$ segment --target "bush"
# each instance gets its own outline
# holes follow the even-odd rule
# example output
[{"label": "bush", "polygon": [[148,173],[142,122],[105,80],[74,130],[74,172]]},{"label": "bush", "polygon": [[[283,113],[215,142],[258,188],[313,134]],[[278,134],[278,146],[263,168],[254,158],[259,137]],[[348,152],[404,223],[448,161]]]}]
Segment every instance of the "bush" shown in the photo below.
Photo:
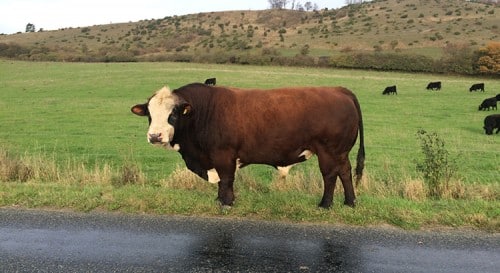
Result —
[{"label": "bush", "polygon": [[486,47],[479,49],[476,53],[476,57],[477,61],[475,62],[476,70],[480,73],[494,75],[500,75],[500,42],[489,42]]},{"label": "bush", "polygon": [[34,175],[34,171],[32,167],[27,165],[26,163],[21,160],[13,158],[3,151],[1,151],[0,156],[0,181],[12,182],[14,181],[25,182],[31,179]]},{"label": "bush", "polygon": [[142,172],[139,167],[135,164],[129,163],[125,163],[120,169],[119,173],[113,177],[111,183],[115,186],[121,186],[129,184],[144,184],[145,180],[144,174]]},{"label": "bush", "polygon": [[31,49],[20,45],[15,43],[0,43],[0,57],[15,58],[19,58],[19,56],[27,54],[31,51]]},{"label": "bush", "polygon": [[442,197],[443,193],[447,191],[450,179],[454,176],[457,169],[455,160],[449,158],[449,152],[446,150],[444,141],[434,132],[429,133],[422,129],[417,132],[417,137],[420,141],[421,147],[424,157],[422,161],[416,163],[416,169],[423,174],[424,181],[428,188],[428,192],[430,196],[439,198]]},{"label": "bush", "polygon": [[341,68],[371,69],[389,71],[393,71],[428,72],[436,72],[436,63],[432,58],[421,55],[413,55],[393,53],[381,53],[383,52],[367,53],[354,52],[352,53],[342,54],[331,59],[331,66]]}]

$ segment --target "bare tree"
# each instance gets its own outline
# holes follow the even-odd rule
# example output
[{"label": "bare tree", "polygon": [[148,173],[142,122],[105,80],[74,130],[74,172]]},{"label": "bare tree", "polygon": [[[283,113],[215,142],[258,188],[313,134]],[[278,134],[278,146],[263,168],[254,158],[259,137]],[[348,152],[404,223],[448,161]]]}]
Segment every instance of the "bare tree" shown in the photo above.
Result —
[{"label": "bare tree", "polygon": [[306,11],[310,11],[313,7],[312,3],[309,1],[307,2],[305,2],[304,7]]},{"label": "bare tree", "polygon": [[345,4],[347,5],[356,4],[360,4],[364,2],[368,2],[370,0],[366,1],[368,0],[345,0]]},{"label": "bare tree", "polygon": [[271,9],[285,9],[288,2],[288,0],[268,0]]},{"label": "bare tree", "polygon": [[35,32],[35,25],[31,23],[28,23],[26,26],[26,32]]}]

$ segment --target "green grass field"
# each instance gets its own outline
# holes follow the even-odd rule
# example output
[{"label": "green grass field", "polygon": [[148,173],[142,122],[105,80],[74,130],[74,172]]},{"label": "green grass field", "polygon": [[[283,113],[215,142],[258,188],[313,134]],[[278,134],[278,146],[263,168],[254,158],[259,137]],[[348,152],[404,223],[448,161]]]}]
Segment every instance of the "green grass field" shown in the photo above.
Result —
[{"label": "green grass field", "polygon": [[[477,107],[483,99],[500,93],[499,80],[439,75],[394,73],[348,70],[169,63],[43,63],[0,61],[0,148],[11,156],[21,158],[35,158],[60,167],[77,166],[118,169],[127,164],[138,166],[146,182],[142,184],[117,187],[97,181],[74,183],[0,182],[0,205],[19,205],[31,207],[67,207],[84,210],[99,208],[114,210],[210,215],[218,214],[213,201],[216,195],[215,186],[196,181],[193,185],[182,189],[182,181],[171,187],[163,181],[175,170],[182,169],[183,162],[177,153],[156,148],[146,143],[147,120],[133,115],[129,110],[132,105],[143,102],[155,91],[165,85],[176,88],[188,83],[204,81],[207,77],[217,77],[218,85],[265,88],[284,86],[345,86],[357,94],[363,111],[366,147],[365,188],[358,191],[360,205],[354,210],[341,207],[342,193],[337,191],[334,210],[322,211],[315,207],[321,196],[321,192],[303,193],[299,190],[275,190],[272,185],[277,180],[274,169],[264,166],[251,166],[241,171],[245,181],[236,181],[237,204],[229,214],[259,218],[301,221],[340,222],[358,224],[388,223],[409,228],[431,225],[467,226],[499,230],[500,135],[486,136],[482,128],[484,116],[500,111],[478,111]],[[420,129],[435,132],[445,141],[446,148],[457,161],[458,167],[454,181],[468,190],[477,188],[488,193],[477,198],[415,201],[402,197],[398,186],[423,179],[415,169],[415,160],[422,157],[416,133]],[[292,169],[291,177],[304,173],[307,179],[317,173],[315,158]],[[425,91],[426,83],[436,80],[443,81],[443,89],[438,92]],[[486,93],[468,92],[470,85],[477,82],[485,82]],[[386,86],[396,84],[399,95],[381,96],[382,91]],[[355,152],[351,154],[354,164]]]}]

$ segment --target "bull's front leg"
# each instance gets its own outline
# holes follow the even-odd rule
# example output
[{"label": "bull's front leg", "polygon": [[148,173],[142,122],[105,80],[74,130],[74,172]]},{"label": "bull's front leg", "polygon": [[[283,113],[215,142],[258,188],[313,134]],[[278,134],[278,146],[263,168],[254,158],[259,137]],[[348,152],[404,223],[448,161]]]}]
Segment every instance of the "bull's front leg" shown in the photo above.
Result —
[{"label": "bull's front leg", "polygon": [[218,199],[222,206],[232,206],[235,198],[234,195],[233,187],[234,179],[234,173],[232,177],[233,178],[222,178],[221,176],[221,179],[218,184]]},{"label": "bull's front leg", "polygon": [[[236,160],[230,160],[232,161],[220,162],[214,162],[215,168],[220,178],[218,185],[218,198],[217,198],[220,202],[222,206],[232,206],[235,199],[234,195],[233,186],[234,181],[235,177],[236,165]],[[230,157],[224,157],[227,158],[232,158]]]}]

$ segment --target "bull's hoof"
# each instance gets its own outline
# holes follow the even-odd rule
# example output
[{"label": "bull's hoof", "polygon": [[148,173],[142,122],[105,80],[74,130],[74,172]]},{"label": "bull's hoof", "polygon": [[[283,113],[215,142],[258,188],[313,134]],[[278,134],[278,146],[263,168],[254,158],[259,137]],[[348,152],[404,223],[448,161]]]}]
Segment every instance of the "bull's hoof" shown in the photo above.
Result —
[{"label": "bull's hoof", "polygon": [[231,207],[233,205],[234,201],[225,201],[221,198],[217,197],[219,198],[216,198],[216,202],[218,202],[221,207]]},{"label": "bull's hoof", "polygon": [[321,202],[322,203],[318,204],[318,207],[325,209],[330,209],[331,207],[331,203]]},{"label": "bull's hoof", "polygon": [[355,200],[351,201],[344,201],[344,205],[354,208],[355,206],[355,202],[356,204]]}]

